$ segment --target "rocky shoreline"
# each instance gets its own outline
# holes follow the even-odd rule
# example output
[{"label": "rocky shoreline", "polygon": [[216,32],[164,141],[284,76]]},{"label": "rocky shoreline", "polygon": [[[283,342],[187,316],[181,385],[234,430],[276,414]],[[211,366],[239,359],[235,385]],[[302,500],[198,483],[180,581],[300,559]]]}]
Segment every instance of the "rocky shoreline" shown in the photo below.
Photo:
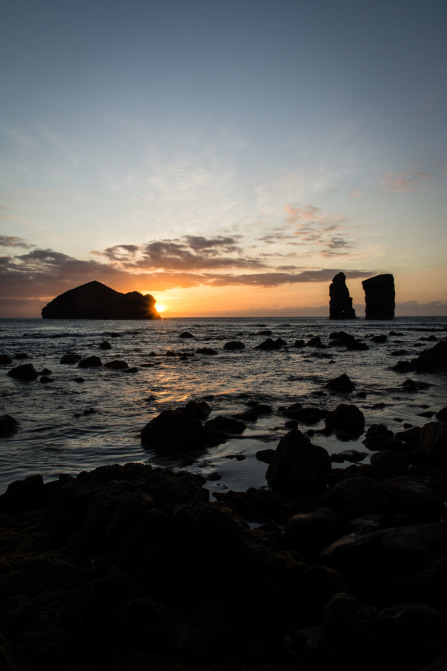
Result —
[{"label": "rocky shoreline", "polygon": [[11,483],[0,499],[0,531],[2,548],[0,668],[6,671],[129,669],[243,671],[366,669],[447,669],[447,510],[447,408],[420,430],[397,437],[380,424],[369,428],[365,442],[373,454],[370,464],[336,468],[327,455],[296,427],[286,433],[266,460],[268,488],[218,494],[212,501],[204,477],[140,464],[112,465],[45,483],[39,474]]}]

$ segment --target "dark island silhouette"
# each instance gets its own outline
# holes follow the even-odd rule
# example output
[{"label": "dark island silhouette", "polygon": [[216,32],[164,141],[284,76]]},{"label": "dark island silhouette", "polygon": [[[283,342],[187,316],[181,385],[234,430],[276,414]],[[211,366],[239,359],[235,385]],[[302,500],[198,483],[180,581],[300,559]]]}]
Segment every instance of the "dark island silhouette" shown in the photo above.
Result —
[{"label": "dark island silhouette", "polygon": [[99,282],[94,280],[65,292],[56,297],[42,309],[42,319],[157,319],[161,318],[155,307],[156,300],[149,294],[144,295],[136,291],[125,293],[119,292]]}]

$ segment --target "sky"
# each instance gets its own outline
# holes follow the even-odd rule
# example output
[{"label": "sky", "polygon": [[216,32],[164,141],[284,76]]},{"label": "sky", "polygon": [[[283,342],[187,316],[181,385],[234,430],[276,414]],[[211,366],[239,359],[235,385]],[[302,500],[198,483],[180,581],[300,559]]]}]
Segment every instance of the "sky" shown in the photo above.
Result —
[{"label": "sky", "polygon": [[40,317],[41,308],[58,294],[95,279],[117,290],[151,293],[166,316],[323,316],[329,313],[329,284],[336,273],[343,272],[359,318],[364,316],[363,279],[382,273],[393,273],[396,287],[396,316],[447,315],[447,0],[90,0],[3,0],[0,37],[0,317]]}]

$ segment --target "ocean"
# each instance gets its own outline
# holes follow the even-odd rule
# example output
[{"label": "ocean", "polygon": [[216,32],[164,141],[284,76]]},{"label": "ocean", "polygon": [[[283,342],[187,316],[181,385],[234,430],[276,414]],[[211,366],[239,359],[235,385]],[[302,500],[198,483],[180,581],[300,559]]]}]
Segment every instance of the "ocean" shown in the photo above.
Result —
[{"label": "ocean", "polygon": [[[266,487],[266,464],[255,457],[258,451],[275,447],[287,430],[283,408],[295,403],[331,410],[341,403],[355,403],[365,415],[365,432],[370,425],[379,423],[396,432],[410,426],[422,426],[447,404],[447,376],[439,374],[403,373],[391,369],[400,360],[409,360],[447,336],[447,317],[397,318],[391,321],[338,321],[325,318],[269,318],[165,319],[154,321],[108,321],[9,319],[0,320],[0,354],[11,356],[13,363],[0,365],[0,415],[11,414],[19,423],[17,433],[0,439],[0,493],[13,481],[40,472],[46,481],[57,478],[62,472],[73,475],[105,464],[135,462],[187,470],[204,475],[211,493],[226,490],[243,491],[250,487]],[[249,423],[241,436],[229,438],[225,443],[194,455],[161,458],[141,444],[141,429],[164,409],[180,407],[192,399],[206,399],[212,410],[210,417],[238,414],[257,402],[270,405],[273,411]],[[312,424],[299,423],[299,428],[332,455],[353,449],[365,453],[362,463],[368,463],[369,453],[363,444],[364,435],[348,441],[320,433],[325,421]],[[80,369],[77,364],[60,363],[65,353],[100,356],[102,362],[125,360],[132,371],[101,368]],[[32,363],[38,372],[48,368],[50,381],[19,382],[6,374],[22,363]],[[332,346],[331,333],[343,330],[366,343],[369,349],[357,351]],[[356,386],[351,393],[330,392],[324,384],[345,372]],[[254,348],[268,338],[285,340],[286,347],[271,352]],[[409,390],[403,383],[408,379],[428,383],[429,387]],[[223,345],[234,340],[244,343],[245,349],[226,350]],[[320,337],[323,348],[306,344],[314,337]],[[294,347],[297,340],[305,340],[306,347]],[[110,344],[110,349],[100,349],[104,340]],[[216,353],[199,353],[203,349]]]}]

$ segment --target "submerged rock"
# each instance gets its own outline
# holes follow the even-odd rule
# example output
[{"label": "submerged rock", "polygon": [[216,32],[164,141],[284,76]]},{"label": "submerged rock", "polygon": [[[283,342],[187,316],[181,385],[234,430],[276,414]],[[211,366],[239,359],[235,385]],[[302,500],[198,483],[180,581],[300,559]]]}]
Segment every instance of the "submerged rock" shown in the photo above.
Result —
[{"label": "submerged rock", "polygon": [[15,418],[8,414],[0,416],[0,437],[6,437],[14,434],[18,430],[19,422]]},{"label": "submerged rock", "polygon": [[135,291],[124,294],[114,290],[97,281],[92,281],[65,292],[54,299],[42,309],[42,318],[47,319],[159,319],[160,316],[155,308],[155,299],[150,294],[144,295]]}]

